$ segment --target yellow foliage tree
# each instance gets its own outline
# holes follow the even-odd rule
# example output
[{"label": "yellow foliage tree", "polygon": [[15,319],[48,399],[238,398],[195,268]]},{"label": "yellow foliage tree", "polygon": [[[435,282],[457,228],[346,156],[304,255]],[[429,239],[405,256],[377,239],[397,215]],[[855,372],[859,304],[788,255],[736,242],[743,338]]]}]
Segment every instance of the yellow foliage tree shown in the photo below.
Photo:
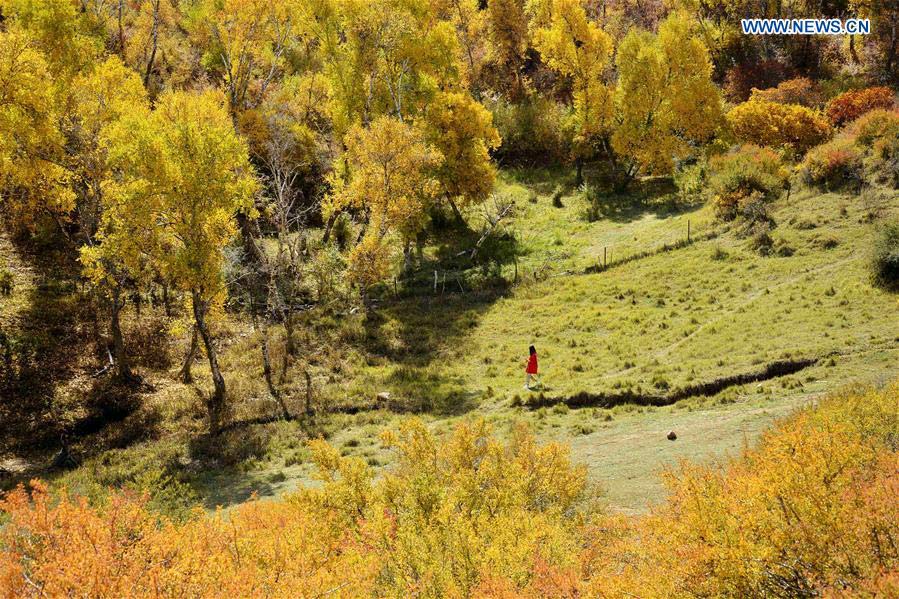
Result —
[{"label": "yellow foliage tree", "polygon": [[580,0],[553,0],[551,4],[551,17],[547,26],[537,30],[534,36],[535,47],[549,66],[561,74],[572,79],[574,108],[577,133],[575,137],[575,158],[578,166],[577,185],[582,182],[582,160],[590,156],[601,135],[607,131],[612,111],[611,93],[603,80],[603,73],[609,62],[612,50],[611,39],[597,24],[589,19]]},{"label": "yellow foliage tree", "polygon": [[529,44],[528,16],[525,10],[525,0],[488,0],[486,8],[488,44],[488,59],[494,71],[492,77],[495,81],[495,86],[506,92],[514,100],[522,100],[526,94],[527,88],[523,69]]},{"label": "yellow foliage tree", "polygon": [[259,103],[268,88],[288,67],[287,55],[301,40],[303,32],[300,27],[296,1],[272,2],[268,0],[201,0],[193,11],[189,24],[194,39],[204,50],[203,65],[220,75],[228,97],[231,111],[236,114]]},{"label": "yellow foliage tree", "polygon": [[615,92],[615,121],[611,141],[612,148],[622,164],[624,185],[639,173],[668,174],[673,170],[674,160],[689,155],[693,146],[711,140],[722,121],[723,114],[720,94],[711,80],[712,67],[706,48],[700,39],[692,34],[689,20],[682,13],[674,13],[663,21],[656,35],[634,30],[625,37],[617,51],[618,82]]},{"label": "yellow foliage tree", "polygon": [[75,207],[75,195],[71,188],[71,173],[62,165],[64,138],[58,126],[59,111],[48,76],[49,66],[43,54],[35,49],[28,35],[14,26],[5,31],[0,31],[0,175],[2,179],[2,194],[0,198],[14,225],[30,228],[45,211],[60,218]]},{"label": "yellow foliage tree", "polygon": [[[372,242],[370,248],[376,248],[390,234],[396,234],[403,244],[407,262],[411,259],[411,242],[425,224],[425,209],[439,192],[439,184],[432,174],[441,156],[424,142],[421,132],[395,118],[383,116],[375,120],[368,129],[357,125],[348,135],[346,141],[346,160],[350,180],[345,184],[335,177],[334,192],[325,208],[332,211],[353,208],[363,210],[368,216],[367,236],[373,236],[379,243]],[[360,251],[359,256],[368,255],[369,251]],[[380,273],[384,270],[379,268],[372,271]]]},{"label": "yellow foliage tree", "polygon": [[118,58],[111,57],[75,79],[72,86],[73,111],[65,122],[65,130],[73,151],[70,158],[72,171],[81,190],[77,208],[78,223],[84,245],[80,250],[87,277],[111,300],[111,318],[110,325],[114,360],[119,378],[126,379],[131,376],[120,323],[120,314],[124,304],[124,288],[128,281],[142,281],[146,279],[144,268],[125,268],[115,244],[96,243],[106,205],[103,195],[103,185],[110,175],[110,166],[107,159],[108,149],[104,131],[128,113],[145,111],[147,106],[146,92],[136,74],[124,66]]},{"label": "yellow foliage tree", "polygon": [[480,97],[483,85],[482,78],[482,72],[488,57],[488,50],[485,37],[487,32],[487,20],[485,12],[479,6],[479,0],[433,0],[438,18],[448,21],[454,25],[462,55],[462,62],[464,69],[463,81],[476,97]]},{"label": "yellow foliage tree", "polygon": [[211,370],[214,391],[208,403],[211,430],[217,431],[222,421],[226,395],[225,383],[218,365],[217,354],[207,318],[225,292],[222,275],[223,249],[236,233],[236,211],[252,209],[256,183],[249,161],[246,143],[236,135],[229,115],[225,95],[208,91],[199,93],[171,92],[161,95],[153,112],[130,112],[108,129],[111,162],[116,170],[108,185],[108,208],[104,213],[106,242],[120,248],[132,248],[121,252],[130,271],[138,271],[140,256],[149,255],[163,278],[190,295],[196,327],[204,343]]},{"label": "yellow foliage tree", "polygon": [[491,113],[468,94],[460,92],[440,92],[426,108],[425,122],[427,140],[440,154],[441,158],[436,170],[436,176],[447,199],[460,220],[462,216],[459,208],[485,201],[493,189],[497,172],[488,153],[500,145],[500,136],[493,126]]}]

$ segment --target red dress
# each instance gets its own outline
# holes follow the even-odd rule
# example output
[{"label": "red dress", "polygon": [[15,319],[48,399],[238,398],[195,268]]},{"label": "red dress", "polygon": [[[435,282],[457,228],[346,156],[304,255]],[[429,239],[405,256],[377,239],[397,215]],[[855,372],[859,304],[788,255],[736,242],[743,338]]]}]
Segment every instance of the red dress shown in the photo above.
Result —
[{"label": "red dress", "polygon": [[535,352],[534,354],[530,354],[528,362],[526,369],[526,373],[529,374],[536,375],[538,371],[537,356]]}]

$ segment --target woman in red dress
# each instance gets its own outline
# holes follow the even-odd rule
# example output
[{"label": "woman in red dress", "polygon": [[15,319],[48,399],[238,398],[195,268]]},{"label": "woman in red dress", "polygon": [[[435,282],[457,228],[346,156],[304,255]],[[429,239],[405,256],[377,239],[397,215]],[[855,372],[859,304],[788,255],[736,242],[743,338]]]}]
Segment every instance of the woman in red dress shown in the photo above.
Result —
[{"label": "woman in red dress", "polygon": [[529,346],[529,355],[526,368],[526,381],[525,388],[529,390],[531,389],[531,382],[538,383],[538,377],[537,379],[538,369],[537,353],[534,345]]}]

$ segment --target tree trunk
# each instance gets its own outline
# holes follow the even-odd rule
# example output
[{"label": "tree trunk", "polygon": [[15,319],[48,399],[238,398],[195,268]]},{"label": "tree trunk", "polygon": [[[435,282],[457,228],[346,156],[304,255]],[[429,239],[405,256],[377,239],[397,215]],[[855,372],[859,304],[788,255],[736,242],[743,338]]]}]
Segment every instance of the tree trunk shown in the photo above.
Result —
[{"label": "tree trunk", "polygon": [[575,187],[580,188],[583,184],[583,158],[579,156],[576,160],[576,172]]},{"label": "tree trunk", "polygon": [[165,311],[166,317],[171,317],[171,303],[169,293],[168,285],[164,282],[162,285],[163,296],[163,300]]},{"label": "tree trunk", "polygon": [[179,377],[184,384],[191,384],[193,380],[191,368],[198,349],[198,333],[195,325],[192,329],[192,334],[190,347],[188,352],[185,357],[183,365],[179,373]]},{"label": "tree trunk", "polygon": [[282,358],[281,370],[279,378],[280,385],[285,382],[290,359],[295,356],[297,351],[294,336],[294,326],[293,315],[292,310],[286,312],[283,318],[283,322],[285,329],[285,349]]},{"label": "tree trunk", "polygon": [[336,210],[329,217],[326,223],[324,234],[322,240],[323,245],[325,245],[329,242],[332,230],[333,227],[339,214]]},{"label": "tree trunk", "polygon": [[210,431],[216,435],[221,429],[226,397],[226,388],[224,379],[217,360],[217,356],[213,341],[205,319],[208,312],[207,302],[201,299],[200,295],[197,291],[193,291],[192,301],[196,327],[205,347],[209,363],[214,389],[213,393],[207,402],[210,424]]},{"label": "tree trunk", "polygon": [[311,377],[307,369],[304,373],[306,381],[306,394],[305,411],[307,415],[313,415],[312,402],[312,384]]},{"label": "tree trunk", "polygon": [[404,242],[403,253],[404,260],[403,267],[403,274],[408,275],[412,270],[413,261],[412,248],[411,241],[408,240]]},{"label": "tree trunk", "polygon": [[127,380],[132,378],[132,374],[126,353],[121,328],[120,319],[121,311],[125,305],[125,301],[122,297],[121,290],[117,285],[113,291],[113,295],[111,321],[111,331],[114,361],[116,366],[115,370],[117,378],[121,380]]},{"label": "tree trunk", "polygon": [[897,47],[897,41],[899,41],[899,36],[897,36],[897,26],[894,22],[891,27],[891,32],[890,41],[886,55],[885,69],[887,77],[893,78],[893,66],[896,55]]},{"label": "tree trunk", "polygon": [[285,420],[290,420],[291,417],[283,398],[279,391],[276,388],[273,381],[271,364],[269,350],[269,344],[268,327],[264,325],[261,330],[262,336],[262,345],[261,350],[262,352],[264,376],[269,392],[278,402],[281,408],[282,416]]},{"label": "tree trunk", "polygon": [[145,89],[149,87],[149,80],[154,66],[158,43],[159,12],[160,4],[160,0],[156,0],[154,4],[153,15],[153,22],[151,34],[151,53],[146,68],[143,81]]},{"label": "tree trunk", "polygon": [[454,200],[450,198],[446,198],[451,207],[458,223],[463,224],[465,223],[464,218],[460,210]]}]

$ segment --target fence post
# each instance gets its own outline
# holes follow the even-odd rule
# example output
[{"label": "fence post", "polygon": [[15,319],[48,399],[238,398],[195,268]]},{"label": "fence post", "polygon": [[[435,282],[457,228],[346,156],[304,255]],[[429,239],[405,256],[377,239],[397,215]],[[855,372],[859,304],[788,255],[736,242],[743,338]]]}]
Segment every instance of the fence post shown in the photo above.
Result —
[{"label": "fence post", "polygon": [[691,241],[691,224],[689,219],[688,218],[687,237],[687,243],[689,244]]},{"label": "fence post", "polygon": [[607,247],[604,246],[603,266],[603,269],[605,269],[607,265]]}]

